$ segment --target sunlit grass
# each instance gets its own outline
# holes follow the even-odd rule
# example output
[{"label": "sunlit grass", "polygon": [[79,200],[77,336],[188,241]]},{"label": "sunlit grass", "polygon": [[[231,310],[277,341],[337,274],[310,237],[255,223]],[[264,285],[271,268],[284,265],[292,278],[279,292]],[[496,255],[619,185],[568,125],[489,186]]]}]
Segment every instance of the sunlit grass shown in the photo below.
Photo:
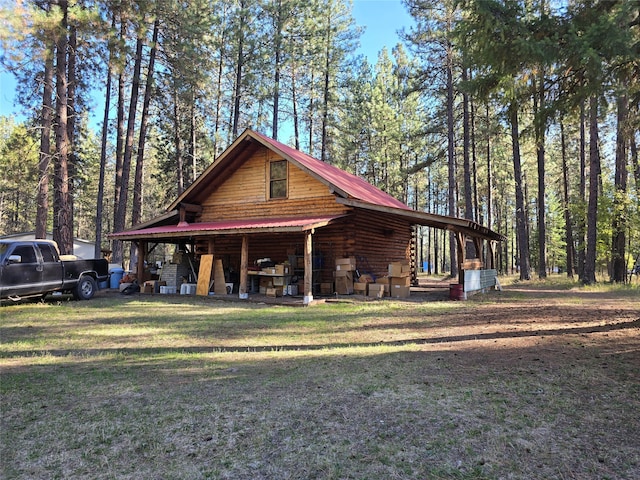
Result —
[{"label": "sunlit grass", "polygon": [[319,479],[542,478],[636,478],[640,472],[638,410],[640,403],[638,317],[640,297],[620,294],[615,288],[594,291],[581,287],[567,289],[550,281],[536,290],[519,286],[461,302],[376,301],[332,303],[308,308],[234,303],[187,297],[109,297],[80,302],[11,305],[0,309],[0,401],[2,408],[0,451],[5,478],[173,478],[204,479],[315,478]]}]

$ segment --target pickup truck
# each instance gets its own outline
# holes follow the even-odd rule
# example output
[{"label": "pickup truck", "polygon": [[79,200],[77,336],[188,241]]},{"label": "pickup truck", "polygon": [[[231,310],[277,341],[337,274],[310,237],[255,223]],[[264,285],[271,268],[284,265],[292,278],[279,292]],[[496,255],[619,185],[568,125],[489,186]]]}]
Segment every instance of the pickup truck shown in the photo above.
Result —
[{"label": "pickup truck", "polygon": [[87,300],[93,297],[98,288],[98,283],[103,282],[108,279],[108,262],[104,259],[83,260],[81,259],[67,260],[65,256],[61,257],[56,243],[48,240],[36,240],[34,241],[0,241],[0,299],[8,299],[16,301],[26,297],[44,296],[53,292],[71,293],[75,299]]}]

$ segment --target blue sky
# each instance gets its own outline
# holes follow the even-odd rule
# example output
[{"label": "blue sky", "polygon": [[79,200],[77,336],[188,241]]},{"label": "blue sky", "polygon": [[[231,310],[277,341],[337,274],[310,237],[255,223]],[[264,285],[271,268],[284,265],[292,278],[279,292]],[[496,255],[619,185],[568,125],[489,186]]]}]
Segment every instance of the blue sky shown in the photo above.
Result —
[{"label": "blue sky", "polygon": [[[371,64],[375,63],[379,52],[386,46],[389,51],[401,40],[398,33],[402,28],[408,28],[412,23],[412,19],[402,4],[400,0],[353,0],[353,15],[357,25],[366,28],[360,39],[360,52],[366,56]],[[16,84],[12,76],[0,68],[0,115],[15,115],[19,118],[19,107],[14,107],[14,96]]]},{"label": "blue sky", "polygon": [[359,51],[368,57],[370,63],[375,63],[379,53],[385,45],[390,52],[396,44],[401,41],[398,32],[404,28],[408,29],[413,24],[413,20],[400,0],[353,0],[353,15],[357,24],[366,28],[360,40],[361,46]]}]

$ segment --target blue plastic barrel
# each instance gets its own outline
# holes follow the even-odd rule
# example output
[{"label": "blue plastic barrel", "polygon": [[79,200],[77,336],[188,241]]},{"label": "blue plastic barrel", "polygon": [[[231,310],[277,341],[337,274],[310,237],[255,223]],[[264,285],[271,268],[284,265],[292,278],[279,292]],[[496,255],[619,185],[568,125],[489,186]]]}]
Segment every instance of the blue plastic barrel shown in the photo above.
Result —
[{"label": "blue plastic barrel", "polygon": [[120,268],[114,268],[109,271],[110,275],[110,288],[113,289],[118,289],[121,281],[124,275],[124,269]]},{"label": "blue plastic barrel", "polygon": [[429,262],[427,261],[423,261],[423,272],[428,272],[429,268]]}]

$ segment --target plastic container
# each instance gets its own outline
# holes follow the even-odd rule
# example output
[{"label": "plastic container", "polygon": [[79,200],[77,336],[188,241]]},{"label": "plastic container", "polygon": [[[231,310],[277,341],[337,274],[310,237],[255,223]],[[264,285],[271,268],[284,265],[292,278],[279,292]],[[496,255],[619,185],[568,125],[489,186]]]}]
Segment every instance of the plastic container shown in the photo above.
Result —
[{"label": "plastic container", "polygon": [[110,275],[110,288],[113,289],[118,289],[121,281],[124,275],[124,269],[120,268],[114,268],[109,271]]}]

